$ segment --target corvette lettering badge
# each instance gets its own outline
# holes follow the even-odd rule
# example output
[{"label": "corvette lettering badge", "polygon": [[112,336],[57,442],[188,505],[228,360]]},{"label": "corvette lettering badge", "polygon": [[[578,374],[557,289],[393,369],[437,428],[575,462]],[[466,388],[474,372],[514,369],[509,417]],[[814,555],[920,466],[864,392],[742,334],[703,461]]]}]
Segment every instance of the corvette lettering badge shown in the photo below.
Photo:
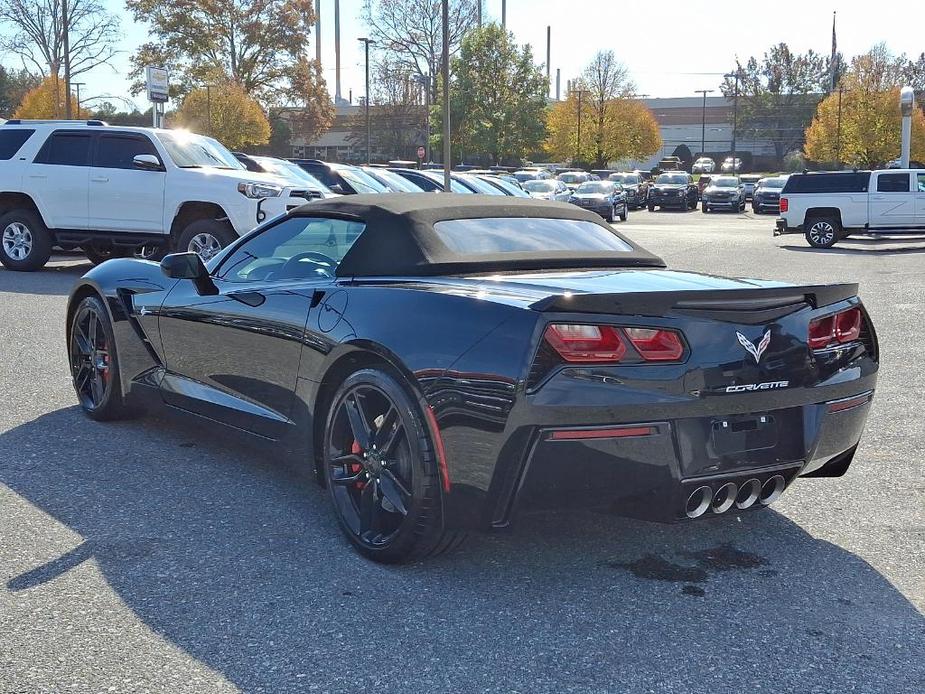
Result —
[{"label": "corvette lettering badge", "polygon": [[757,346],[739,332],[737,330],[736,335],[740,344],[754,357],[756,364],[760,362],[760,358],[766,350],[769,344],[771,336],[771,332],[767,330]]},{"label": "corvette lettering badge", "polygon": [[789,386],[789,381],[773,381],[769,382],[758,383],[727,386],[724,391],[726,393],[736,393],[758,391],[786,388]]}]

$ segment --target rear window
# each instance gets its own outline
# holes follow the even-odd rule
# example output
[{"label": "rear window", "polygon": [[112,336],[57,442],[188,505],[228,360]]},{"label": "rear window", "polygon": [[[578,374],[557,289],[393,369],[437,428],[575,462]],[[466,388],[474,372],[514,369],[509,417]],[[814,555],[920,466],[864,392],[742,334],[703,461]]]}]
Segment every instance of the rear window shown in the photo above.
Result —
[{"label": "rear window", "polygon": [[849,172],[844,173],[795,174],[790,176],[783,190],[784,193],[854,193],[867,192],[870,176],[870,172]]},{"label": "rear window", "polygon": [[610,252],[631,252],[633,248],[609,230],[592,222],[580,220],[535,218],[486,218],[476,219],[447,220],[435,223],[434,229],[439,239],[452,251],[464,256],[477,256],[509,253]]},{"label": "rear window", "polygon": [[35,131],[32,129],[17,129],[13,130],[6,130],[0,131],[0,160],[9,160],[18,152],[21,147],[31,136]]}]

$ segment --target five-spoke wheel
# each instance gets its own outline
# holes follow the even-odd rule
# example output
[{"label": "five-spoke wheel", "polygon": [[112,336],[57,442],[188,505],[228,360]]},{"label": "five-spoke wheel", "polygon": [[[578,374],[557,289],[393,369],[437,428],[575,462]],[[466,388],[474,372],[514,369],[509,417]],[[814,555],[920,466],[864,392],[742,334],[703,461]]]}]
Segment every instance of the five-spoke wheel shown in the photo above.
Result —
[{"label": "five-spoke wheel", "polygon": [[119,418],[128,414],[121,391],[112,326],[102,301],[96,296],[88,296],[80,302],[73,314],[68,335],[68,343],[72,381],[81,406],[87,414],[95,419],[106,420]]}]

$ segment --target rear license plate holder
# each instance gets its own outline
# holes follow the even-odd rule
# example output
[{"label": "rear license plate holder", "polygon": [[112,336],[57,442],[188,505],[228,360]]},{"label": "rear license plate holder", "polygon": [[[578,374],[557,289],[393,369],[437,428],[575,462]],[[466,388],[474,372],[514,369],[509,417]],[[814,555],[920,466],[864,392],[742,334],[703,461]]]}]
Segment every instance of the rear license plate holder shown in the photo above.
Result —
[{"label": "rear license plate holder", "polygon": [[715,453],[721,456],[776,447],[778,440],[778,427],[774,416],[769,414],[732,416],[714,419],[712,423],[712,442]]}]

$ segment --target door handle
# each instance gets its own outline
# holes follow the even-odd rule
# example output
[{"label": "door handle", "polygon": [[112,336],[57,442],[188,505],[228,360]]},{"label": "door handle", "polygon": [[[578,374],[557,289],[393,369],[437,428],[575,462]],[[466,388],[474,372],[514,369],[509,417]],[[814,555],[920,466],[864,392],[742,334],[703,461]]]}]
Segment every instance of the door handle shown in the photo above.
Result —
[{"label": "door handle", "polygon": [[107,177],[96,176],[98,177],[93,177],[92,176],[91,181],[104,183],[105,182],[109,182],[110,179]]},{"label": "door handle", "polygon": [[29,178],[34,179],[38,179],[42,180],[47,179],[47,175],[31,174],[30,173]]}]

